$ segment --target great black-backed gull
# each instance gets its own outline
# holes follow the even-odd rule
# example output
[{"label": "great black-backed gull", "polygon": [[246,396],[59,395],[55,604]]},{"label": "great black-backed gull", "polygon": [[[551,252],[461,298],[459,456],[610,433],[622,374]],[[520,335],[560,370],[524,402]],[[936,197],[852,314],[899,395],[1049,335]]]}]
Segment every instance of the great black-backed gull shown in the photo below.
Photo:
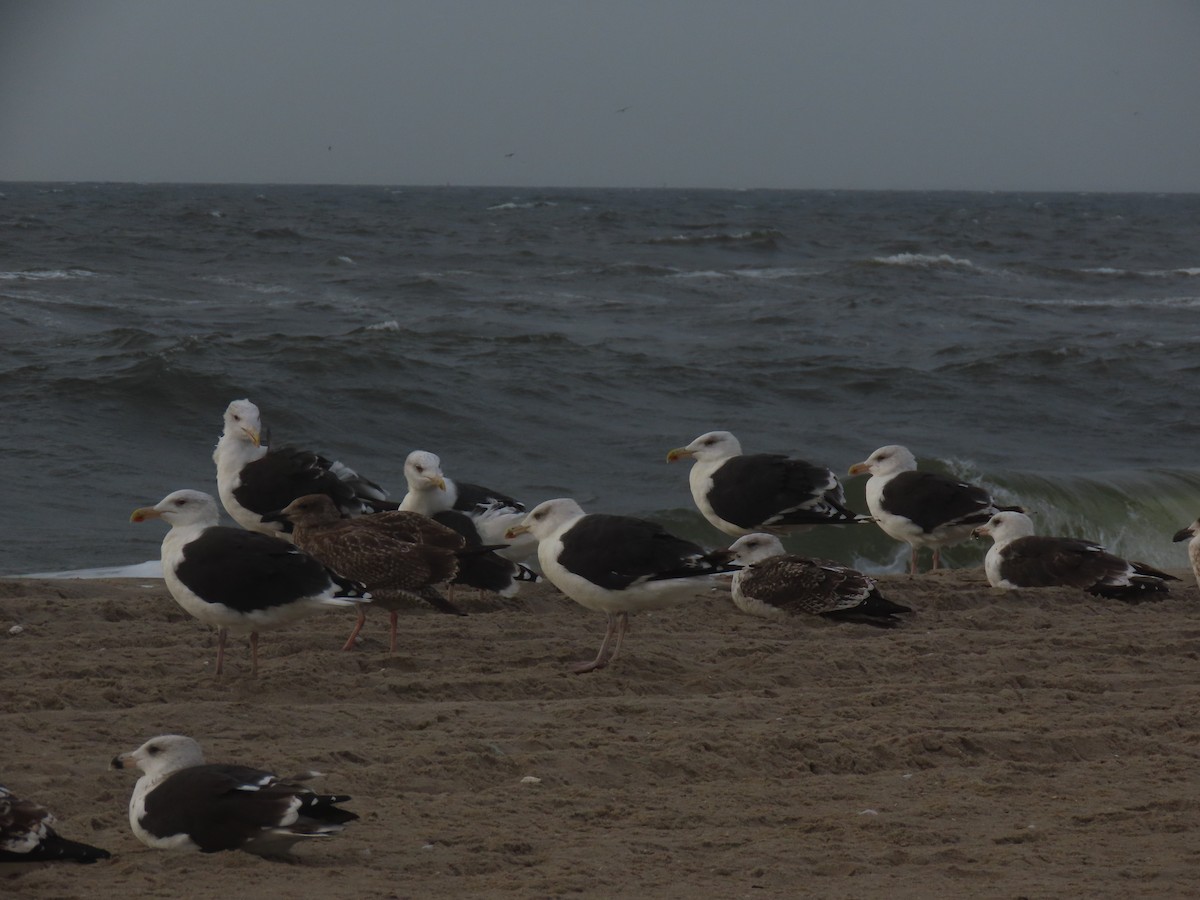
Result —
[{"label": "great black-backed gull", "polygon": [[783,618],[793,615],[818,615],[829,619],[853,621],[886,627],[898,624],[897,614],[912,612],[909,607],[891,602],[882,596],[874,580],[860,572],[832,561],[807,558],[787,553],[778,537],[761,532],[742,536],[730,546],[731,562],[744,566],[733,575],[731,595],[736,605],[746,613],[767,618]]},{"label": "great black-backed gull", "polygon": [[723,533],[737,537],[757,531],[776,533],[797,532],[822,524],[850,524],[866,520],[846,507],[842,486],[832,471],[826,467],[776,454],[743,455],[740,443],[734,435],[726,431],[715,431],[701,435],[686,446],[671,450],[666,457],[669,463],[686,457],[695,459],[688,477],[694,502],[705,518]]},{"label": "great black-backed gull", "polygon": [[[734,569],[727,563],[728,551],[705,552],[700,546],[672,535],[653,522],[626,516],[585,513],[574,499],[562,498],[543,502],[527,514],[522,523],[510,530],[510,534],[530,533],[538,540],[538,556],[544,576],[566,595],[588,609],[603,612],[607,617],[607,631],[595,660],[574,667],[580,673],[602,668],[616,658],[628,626],[629,615],[641,611],[659,609],[685,602],[714,585],[714,576]],[[616,641],[610,654],[609,647],[615,634]]]},{"label": "great black-backed gull", "polygon": [[35,802],[14,796],[6,787],[0,784],[0,863],[69,861],[88,863],[110,858],[109,851],[61,837],[53,827],[56,820],[50,812]]},{"label": "great black-backed gull", "polygon": [[522,521],[526,513],[524,505],[508,495],[478,485],[454,481],[443,474],[440,457],[428,451],[416,450],[409,454],[403,467],[408,491],[398,508],[420,513],[438,520],[469,537],[469,531],[474,530],[479,544],[491,545],[508,544],[497,552],[506,558],[518,563],[526,561],[536,553],[537,543],[531,536],[524,535],[511,539],[505,537],[509,529]]},{"label": "great black-backed gull", "polygon": [[932,570],[939,569],[941,548],[960,543],[970,538],[973,529],[999,511],[1021,511],[1021,507],[999,506],[984,488],[937,473],[916,471],[917,463],[913,454],[904,446],[891,445],[878,448],[865,460],[850,467],[849,475],[871,474],[865,486],[866,501],[871,515],[886,535],[910,545],[910,574],[917,574],[918,548],[933,547]]},{"label": "great black-backed gull", "polygon": [[1143,563],[1124,560],[1110,553],[1094,542],[1073,538],[1037,536],[1031,519],[1024,513],[1005,511],[994,514],[987,523],[975,529],[975,536],[990,536],[994,541],[985,558],[985,571],[992,587],[1008,589],[1061,586],[1076,587],[1098,596],[1126,600],[1150,599],[1169,590],[1166,582],[1178,579]]},{"label": "great black-backed gull", "polygon": [[200,746],[193,739],[179,735],[164,735],[151,739],[136,750],[118,755],[112,762],[113,768],[139,768],[143,773],[134,786],[129,805],[129,821],[134,834],[142,843],[154,849],[211,852],[239,849],[262,856],[286,856],[297,842],[336,835],[359,816],[336,805],[351,799],[344,795],[318,794],[298,782],[320,774],[311,772],[293,779],[281,779],[270,772],[238,765],[206,764]]},{"label": "great black-backed gull", "polygon": [[221,674],[228,631],[249,632],[253,673],[258,674],[258,632],[277,628],[331,606],[352,606],[370,599],[361,586],[331,572],[317,560],[284,541],[257,533],[219,525],[217,503],[212,496],[195,490],[182,490],[171,493],[154,506],[136,509],[131,516],[133,523],[159,518],[172,526],[162,541],[161,556],[165,585],[178,604],[195,618],[218,629],[217,675]]},{"label": "great black-backed gull", "polygon": [[[339,574],[362,584],[372,596],[372,605],[390,611],[390,652],[396,653],[399,609],[424,602],[445,614],[466,615],[438,592],[434,585],[457,578],[464,539],[456,532],[420,514],[405,511],[381,512],[344,520],[329,496],[317,494],[298,498],[279,513],[292,523],[294,544]],[[365,620],[367,605],[358,605],[358,621],[342,650],[352,650]]]},{"label": "great black-backed gull", "polygon": [[1198,519],[1189,526],[1175,533],[1172,541],[1177,542],[1189,540],[1188,548],[1188,555],[1192,570],[1199,587],[1200,585],[1200,519]]},{"label": "great black-backed gull", "polygon": [[314,493],[327,494],[336,502],[343,515],[356,515],[383,509],[395,509],[397,504],[387,501],[387,492],[376,483],[360,476],[347,466],[310,451],[287,447],[271,448],[266,446],[259,408],[248,399],[231,401],[224,414],[224,430],[212,455],[217,468],[218,492],[222,503],[231,517],[245,529],[278,536],[287,532],[287,526],[279,522],[264,522],[262,515],[279,510],[298,497]]}]

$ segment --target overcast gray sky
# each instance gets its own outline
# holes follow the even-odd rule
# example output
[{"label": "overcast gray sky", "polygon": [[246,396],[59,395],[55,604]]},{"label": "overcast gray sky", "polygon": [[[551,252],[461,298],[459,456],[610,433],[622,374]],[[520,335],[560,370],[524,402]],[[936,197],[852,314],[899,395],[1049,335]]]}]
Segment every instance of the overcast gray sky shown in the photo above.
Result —
[{"label": "overcast gray sky", "polygon": [[579,0],[86,0],[0,0],[0,180],[82,180],[719,187],[1200,191],[1200,3],[1195,0],[775,0]]}]

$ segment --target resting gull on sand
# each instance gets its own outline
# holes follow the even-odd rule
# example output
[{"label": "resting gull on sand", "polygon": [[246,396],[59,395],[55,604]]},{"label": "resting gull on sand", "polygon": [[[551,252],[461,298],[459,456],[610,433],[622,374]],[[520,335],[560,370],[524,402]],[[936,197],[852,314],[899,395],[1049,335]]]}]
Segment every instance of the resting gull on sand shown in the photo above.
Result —
[{"label": "resting gull on sand", "polygon": [[320,775],[312,772],[286,780],[266,771],[238,765],[206,764],[198,742],[182,735],[163,735],[151,739],[135,750],[120,754],[112,760],[112,768],[139,768],[143,773],[134,786],[129,805],[129,821],[135,837],[153,849],[211,852],[240,849],[260,856],[285,857],[296,842],[333,836],[359,816],[336,805],[351,799],[344,795],[318,794],[298,782]]},{"label": "resting gull on sand", "polygon": [[745,612],[768,618],[782,618],[794,615],[816,615],[835,620],[852,621],[886,627],[899,624],[898,614],[912,612],[909,607],[891,602],[882,596],[874,580],[858,571],[831,561],[812,559],[786,553],[781,541],[774,535],[755,533],[740,538],[731,545],[732,562],[744,566],[733,574],[732,597],[736,605]]},{"label": "resting gull on sand", "polygon": [[83,863],[90,863],[111,857],[109,851],[61,837],[52,826],[56,821],[53,815],[39,804],[13,795],[6,787],[0,784],[0,863],[73,861]]},{"label": "resting gull on sand", "polygon": [[1007,589],[1059,586],[1076,587],[1098,596],[1124,600],[1155,599],[1168,592],[1167,582],[1177,578],[1139,562],[1127,561],[1110,553],[1094,542],[1075,538],[1036,536],[1032,520],[1022,512],[1005,511],[994,514],[987,523],[975,529],[975,536],[990,536],[994,541],[985,558],[985,572],[992,587]]}]

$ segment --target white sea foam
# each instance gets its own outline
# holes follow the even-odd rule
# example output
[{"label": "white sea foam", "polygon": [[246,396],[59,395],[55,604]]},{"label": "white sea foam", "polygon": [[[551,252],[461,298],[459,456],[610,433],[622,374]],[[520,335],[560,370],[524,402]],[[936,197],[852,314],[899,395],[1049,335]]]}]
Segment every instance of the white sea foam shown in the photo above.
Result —
[{"label": "white sea foam", "polygon": [[884,265],[923,268],[933,268],[952,267],[973,269],[977,267],[971,260],[943,254],[932,255],[928,254],[902,253],[884,257],[874,257],[871,261],[877,264]]},{"label": "white sea foam", "polygon": [[397,320],[388,320],[366,326],[366,331],[400,331],[400,326]]},{"label": "white sea foam", "polygon": [[743,268],[734,270],[732,274],[742,277],[755,279],[772,280],[809,275],[822,274],[818,272],[811,272],[797,268],[787,267],[779,267],[777,268]]},{"label": "white sea foam", "polygon": [[0,272],[0,280],[27,280],[31,281],[44,280],[72,279],[93,277],[97,274],[90,270],[79,268],[71,268],[67,269],[38,269],[18,271],[10,271]]},{"label": "white sea foam", "polygon": [[1160,278],[1177,277],[1181,276],[1190,277],[1200,276],[1200,267],[1189,267],[1170,269],[1140,270],[1130,270],[1108,267],[1094,267],[1079,270],[1086,274],[1116,277],[1137,277]]},{"label": "white sea foam", "polygon": [[30,573],[14,577],[33,578],[91,579],[104,578],[155,578],[160,579],[164,576],[160,560],[152,560],[141,563],[123,566],[102,567],[52,572]]}]

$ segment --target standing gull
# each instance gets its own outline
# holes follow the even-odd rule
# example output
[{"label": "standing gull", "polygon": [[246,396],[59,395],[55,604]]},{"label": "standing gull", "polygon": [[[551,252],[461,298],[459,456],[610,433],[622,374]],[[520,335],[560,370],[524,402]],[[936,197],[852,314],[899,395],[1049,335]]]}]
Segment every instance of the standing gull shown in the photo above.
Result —
[{"label": "standing gull", "polygon": [[522,535],[514,539],[507,537],[508,530],[525,519],[525,505],[505,494],[474,484],[453,481],[443,474],[440,458],[432,452],[415,449],[406,458],[404,469],[407,491],[399,509],[417,512],[436,519],[468,537],[475,544],[508,544],[497,552],[504,557],[518,563],[523,562],[536,553],[537,542],[531,536]]},{"label": "standing gull", "polygon": [[70,861],[89,863],[109,858],[111,854],[105,850],[61,837],[52,826],[56,821],[53,815],[42,806],[32,801],[14,796],[6,787],[0,784],[0,863]]},{"label": "standing gull", "polygon": [[994,541],[985,558],[985,569],[989,583],[994,587],[1006,589],[1058,586],[1079,588],[1097,596],[1125,600],[1151,599],[1168,591],[1166,582],[1178,579],[1140,562],[1127,561],[1110,553],[1094,542],[1073,538],[1036,536],[1031,518],[1022,513],[1004,510],[993,515],[987,523],[975,529],[975,536],[990,536]]},{"label": "standing gull", "polygon": [[850,467],[849,475],[870,474],[864,490],[868,509],[881,529],[892,538],[910,544],[910,574],[916,574],[918,549],[925,546],[933,547],[932,570],[939,568],[941,548],[966,541],[975,527],[985,522],[998,511],[1021,511],[1020,507],[998,506],[985,488],[932,472],[918,472],[916,459],[907,448],[896,444],[878,448],[865,460]]},{"label": "standing gull", "polygon": [[262,521],[265,514],[279,510],[298,497],[314,493],[328,494],[334,501],[343,515],[356,515],[380,509],[395,508],[396,504],[387,502],[387,492],[377,484],[362,477],[345,465],[310,451],[291,448],[269,448],[265,443],[259,408],[246,398],[229,403],[224,415],[224,429],[212,455],[217,468],[218,493],[227,512],[240,525],[248,530],[279,536],[289,529],[284,523]]},{"label": "standing gull", "polygon": [[1192,570],[1198,585],[1200,585],[1200,519],[1196,519],[1192,524],[1176,533],[1173,538],[1174,543],[1189,540],[1188,548],[1188,555]]},{"label": "standing gull", "polygon": [[[627,516],[585,513],[574,499],[561,498],[543,502],[532,510],[509,534],[531,533],[538,541],[538,557],[545,577],[566,595],[588,609],[607,614],[607,630],[595,660],[577,665],[573,671],[580,673],[601,669],[617,658],[631,613],[664,608],[688,601],[714,585],[714,576],[735,568],[727,564],[727,551],[708,553],[699,546],[668,533],[655,523]],[[609,647],[615,634],[616,641],[610,654]]]},{"label": "standing gull", "polygon": [[[390,652],[396,653],[398,628],[398,609],[413,603],[427,603],[444,614],[466,615],[438,593],[434,585],[454,579],[459,573],[459,554],[465,542],[458,533],[416,513],[400,511],[377,513],[344,520],[333,501],[325,495],[316,494],[298,498],[281,511],[280,516],[292,522],[294,544],[337,573],[363,584],[372,596],[372,605],[388,609],[390,616]],[[358,605],[358,621],[342,650],[352,650],[365,620],[366,606]]]},{"label": "standing gull", "polygon": [[816,615],[835,620],[852,621],[886,627],[898,624],[897,614],[912,612],[909,607],[891,602],[881,595],[874,580],[862,573],[832,561],[812,559],[786,553],[780,539],[773,535],[757,533],[741,537],[731,545],[732,562],[744,566],[733,575],[731,596],[738,607],[749,614],[770,618],[782,618],[794,615]]},{"label": "standing gull", "polygon": [[668,463],[687,457],[695,460],[688,477],[695,504],[707,520],[723,533],[736,537],[757,531],[782,533],[807,530],[809,526],[825,524],[850,524],[864,520],[846,507],[843,488],[829,468],[775,454],[743,455],[740,443],[734,435],[724,430],[702,434],[686,446],[671,450],[667,456]]},{"label": "standing gull", "polygon": [[192,739],[178,734],[154,737],[137,749],[117,756],[111,761],[114,769],[138,767],[143,773],[134,786],[129,805],[129,820],[134,835],[144,844],[154,849],[197,851],[207,853],[240,849],[260,856],[285,857],[296,842],[333,836],[359,816],[336,805],[351,799],[344,795],[319,795],[298,782],[320,774],[316,772],[286,780],[268,772],[238,765],[205,764],[200,746]]},{"label": "standing gull", "polygon": [[288,543],[258,533],[218,525],[217,501],[209,495],[195,490],[182,490],[170,494],[154,506],[136,509],[131,516],[133,523],[159,518],[172,526],[162,541],[161,555],[165,584],[176,602],[195,618],[218,629],[217,675],[221,675],[228,631],[249,631],[253,674],[258,670],[258,632],[277,628],[331,606],[352,606],[370,599],[360,586],[327,570],[320,562]]}]

